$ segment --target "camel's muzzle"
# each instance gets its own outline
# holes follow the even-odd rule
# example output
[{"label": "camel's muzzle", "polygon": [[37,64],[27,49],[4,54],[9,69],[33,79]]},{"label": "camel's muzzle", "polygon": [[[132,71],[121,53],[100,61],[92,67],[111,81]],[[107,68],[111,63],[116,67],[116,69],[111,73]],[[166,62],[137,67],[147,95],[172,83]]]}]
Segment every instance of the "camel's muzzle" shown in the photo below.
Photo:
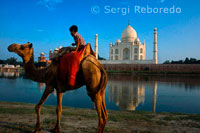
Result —
[{"label": "camel's muzzle", "polygon": [[12,45],[8,46],[8,50],[9,52],[13,52],[16,48],[16,46],[15,48],[16,44],[10,44]]}]

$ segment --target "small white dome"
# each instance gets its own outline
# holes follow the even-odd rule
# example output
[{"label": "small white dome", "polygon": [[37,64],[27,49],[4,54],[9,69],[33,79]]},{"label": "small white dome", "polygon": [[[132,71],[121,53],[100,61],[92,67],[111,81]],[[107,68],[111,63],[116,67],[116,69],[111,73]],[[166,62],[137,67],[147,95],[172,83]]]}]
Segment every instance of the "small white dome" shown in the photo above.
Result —
[{"label": "small white dome", "polygon": [[121,44],[121,40],[119,39],[115,42],[119,44],[120,42]]},{"label": "small white dome", "polygon": [[129,24],[122,33],[121,36],[122,41],[125,42],[135,42],[133,41],[137,38],[137,34],[135,30],[136,29],[133,29]]},{"label": "small white dome", "polygon": [[140,42],[139,38],[136,38],[136,41]]},{"label": "small white dome", "polygon": [[139,38],[136,38],[135,41],[136,44],[139,44],[140,42]]},{"label": "small white dome", "polygon": [[40,52],[42,53],[39,55],[44,56],[44,52]]}]

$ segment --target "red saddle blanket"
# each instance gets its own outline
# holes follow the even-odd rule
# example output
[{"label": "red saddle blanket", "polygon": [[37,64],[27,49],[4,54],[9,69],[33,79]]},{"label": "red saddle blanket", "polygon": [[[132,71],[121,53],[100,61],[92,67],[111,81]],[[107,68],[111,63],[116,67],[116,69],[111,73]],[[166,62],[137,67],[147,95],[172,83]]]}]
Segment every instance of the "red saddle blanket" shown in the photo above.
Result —
[{"label": "red saddle blanket", "polygon": [[80,60],[83,55],[85,51],[86,47],[85,47],[79,51],[72,53],[67,53],[60,58],[59,71],[59,75],[61,79],[61,80],[65,81],[69,85],[73,87],[75,86],[76,75],[79,69],[80,61]]}]

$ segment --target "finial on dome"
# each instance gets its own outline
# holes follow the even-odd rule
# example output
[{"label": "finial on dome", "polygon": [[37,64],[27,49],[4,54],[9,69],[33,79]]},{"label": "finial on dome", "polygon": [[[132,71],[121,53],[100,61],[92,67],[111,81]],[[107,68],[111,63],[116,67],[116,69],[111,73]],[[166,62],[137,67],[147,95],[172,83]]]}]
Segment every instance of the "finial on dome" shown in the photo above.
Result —
[{"label": "finial on dome", "polygon": [[128,25],[130,25],[130,20],[128,20]]}]

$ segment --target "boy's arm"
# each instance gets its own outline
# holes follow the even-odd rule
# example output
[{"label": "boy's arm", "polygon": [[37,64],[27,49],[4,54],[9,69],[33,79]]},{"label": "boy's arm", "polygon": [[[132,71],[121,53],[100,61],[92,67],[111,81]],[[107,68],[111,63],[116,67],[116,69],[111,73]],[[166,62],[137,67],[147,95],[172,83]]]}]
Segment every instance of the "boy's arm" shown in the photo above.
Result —
[{"label": "boy's arm", "polygon": [[79,50],[78,49],[80,45],[80,40],[78,38],[77,41],[76,46],[77,44],[75,51],[75,52]]}]

